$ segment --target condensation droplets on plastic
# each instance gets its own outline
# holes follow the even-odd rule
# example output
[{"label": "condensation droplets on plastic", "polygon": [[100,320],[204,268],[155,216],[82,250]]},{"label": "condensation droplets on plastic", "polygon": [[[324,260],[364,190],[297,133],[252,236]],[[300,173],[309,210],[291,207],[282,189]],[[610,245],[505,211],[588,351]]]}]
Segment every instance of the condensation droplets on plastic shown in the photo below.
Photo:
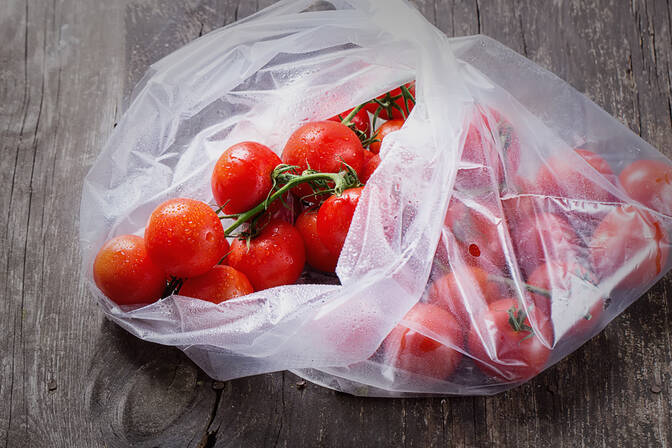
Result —
[{"label": "condensation droplets on plastic", "polygon": [[[280,2],[248,18],[205,35],[152,65],[135,91],[132,102],[85,180],[81,209],[80,237],[87,282],[109,318],[141,339],[179,347],[213,378],[221,380],[288,369],[315,383],[353,394],[374,396],[494,394],[524,382],[569,354],[599,331],[668,271],[672,200],[670,161],[562,80],[499,43],[483,36],[448,39],[405,1],[337,0],[316,2],[293,0]],[[266,289],[217,304],[175,294],[145,306],[120,306],[103,295],[94,282],[91,267],[99,249],[110,238],[124,234],[143,235],[148,216],[162,201],[183,196],[214,204],[209,180],[215,163],[224,150],[241,141],[261,142],[280,156],[287,139],[301,124],[334,116],[415,79],[416,106],[399,131],[387,135],[380,149],[380,164],[364,187],[337,265],[338,280],[306,270],[297,284]]]}]

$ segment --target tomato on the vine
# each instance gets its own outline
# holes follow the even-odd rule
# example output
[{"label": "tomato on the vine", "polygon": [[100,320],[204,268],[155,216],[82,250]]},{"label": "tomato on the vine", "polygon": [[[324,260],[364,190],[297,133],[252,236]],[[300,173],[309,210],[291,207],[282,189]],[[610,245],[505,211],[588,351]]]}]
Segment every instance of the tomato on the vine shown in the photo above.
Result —
[{"label": "tomato on the vine", "polygon": [[232,146],[223,152],[215,165],[211,180],[212,191],[217,204],[221,206],[225,214],[233,214],[245,212],[258,204],[266,198],[272,187],[271,175],[276,166],[281,163],[280,158],[266,146],[255,142],[243,142]]},{"label": "tomato on the vine", "polygon": [[403,120],[395,119],[386,122],[378,128],[375,132],[375,137],[378,141],[371,142],[369,146],[369,150],[375,154],[378,154],[382,145],[382,142],[387,135],[393,132],[397,131],[402,128],[404,122]]},{"label": "tomato on the vine", "polygon": [[93,266],[93,272],[94,280],[99,289],[110,299],[120,305],[125,305],[155,302],[160,298],[166,286],[166,275],[148,256],[143,238],[135,235],[122,235],[107,241],[97,254]]},{"label": "tomato on the vine", "polygon": [[[371,129],[369,117],[367,110],[364,108],[362,108],[352,117],[350,121],[353,126],[367,138],[370,136]],[[340,114],[329,119],[329,120],[341,123],[353,110],[354,108],[346,111]]]},{"label": "tomato on the vine", "polygon": [[616,275],[618,286],[625,288],[631,288],[647,284],[662,272],[666,265],[669,251],[669,240],[666,231],[656,219],[650,213],[631,205],[626,205],[615,208],[605,216],[595,230],[590,245],[592,262],[598,276],[603,281]]},{"label": "tomato on the vine", "polygon": [[326,200],[322,205],[319,210],[317,218],[317,229],[320,239],[326,248],[333,253],[340,256],[341,251],[348,233],[353,216],[363,189],[363,186],[346,190],[340,195],[333,195]]},{"label": "tomato on the vine", "polygon": [[[376,99],[382,102],[387,102],[388,98],[391,100],[389,109],[391,110],[391,116],[386,108],[381,108],[378,115],[381,118],[387,120],[391,119],[395,120],[408,118],[408,116],[415,106],[415,101],[411,100],[410,98],[405,101],[402,95],[402,88],[398,87],[385,94],[378,97]],[[374,114],[380,106],[379,103],[371,102],[365,106],[365,109]],[[415,98],[415,81],[403,85],[408,89],[410,94]],[[396,106],[392,105],[393,102]]]},{"label": "tomato on the vine", "polygon": [[[499,300],[490,304],[479,316],[477,321],[483,323],[480,327],[475,325],[471,327],[468,338],[468,345],[469,353],[473,356],[475,364],[487,375],[493,378],[510,382],[517,382],[529,379],[541,371],[545,366],[550,355],[550,351],[533,332],[529,319],[524,310],[520,308],[516,300],[510,298]],[[484,341],[494,352],[491,357],[488,353]],[[553,331],[548,325],[540,331]],[[486,334],[480,334],[478,329],[483,329]]]},{"label": "tomato on the vine", "polygon": [[368,182],[374,171],[377,169],[381,162],[380,156],[378,154],[374,154],[365,164],[363,173],[360,179],[361,182],[364,183]]},{"label": "tomato on the vine", "polygon": [[405,315],[402,321],[392,331],[383,342],[385,362],[407,372],[435,379],[444,380],[451,376],[457,368],[462,358],[461,350],[464,346],[464,336],[461,328],[451,313],[437,306],[428,304],[418,303]]},{"label": "tomato on the vine", "polygon": [[654,160],[638,160],[626,167],[619,176],[620,182],[627,194],[632,198],[652,209],[669,215],[672,211],[672,166],[665,162]]},{"label": "tomato on the vine", "polygon": [[229,266],[223,265],[217,265],[209,271],[199,276],[190,278],[185,280],[180,289],[179,294],[185,296],[199,299],[217,304],[236,297],[240,297],[254,292],[253,288],[249,280],[244,274]]},{"label": "tomato on the vine", "polygon": [[304,267],[306,257],[304,245],[301,235],[295,227],[279,219],[273,219],[261,229],[260,233],[248,242],[244,239],[238,238],[232,243],[230,252],[226,260],[227,264],[246,275],[256,292],[277,286],[292,284],[298,279]]},{"label": "tomato on the vine", "polygon": [[318,211],[314,209],[306,209],[298,217],[295,225],[302,237],[306,251],[306,261],[313,267],[324,272],[334,272],[338,261],[338,254],[334,254],[324,245],[319,236],[317,229],[317,223]]},{"label": "tomato on the vine", "polygon": [[[295,131],[288,140],[284,148],[281,158],[284,164],[298,166],[299,173],[309,168],[318,172],[336,173],[345,168],[344,164],[350,166],[360,177],[363,171],[364,155],[364,150],[358,136],[349,128],[343,124],[330,121],[309,122]],[[310,196],[313,192],[308,184],[301,184],[292,190],[300,197],[305,197],[309,200],[316,198]]]},{"label": "tomato on the vine", "polygon": [[145,231],[145,241],[148,253],[152,260],[168,274],[178,277],[191,277],[203,274],[215,266],[228,251],[229,247],[221,222],[215,211],[203,202],[186,198],[178,198],[168,200],[158,206],[152,213]]}]

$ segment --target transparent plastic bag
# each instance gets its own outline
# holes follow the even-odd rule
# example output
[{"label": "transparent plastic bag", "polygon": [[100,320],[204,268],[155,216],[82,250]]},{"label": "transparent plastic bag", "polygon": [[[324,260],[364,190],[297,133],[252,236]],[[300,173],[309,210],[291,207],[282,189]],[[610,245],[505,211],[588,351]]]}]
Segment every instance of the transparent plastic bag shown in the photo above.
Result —
[{"label": "transparent plastic bag", "polygon": [[[212,377],[221,380],[286,369],[324,386],[354,394],[375,396],[493,394],[522,383],[576,349],[627,307],[669,269],[670,200],[632,200],[619,183],[618,175],[635,160],[670,161],[562,80],[484,35],[449,40],[404,1],[346,0],[319,1],[290,0],[280,2],[248,18],[208,34],[154,64],[134,92],[133,100],[85,180],[81,207],[80,238],[87,283],[110,318],[141,339],[179,347]],[[176,295],[150,305],[120,308],[101,294],[92,281],[91,265],[104,240],[123,233],[142,233],[150,212],[168,197],[190,197],[213,203],[208,180],[215,161],[227,147],[244,140],[260,141],[279,153],[291,132],[304,122],[328,118],[415,78],[417,105],[401,130],[386,137],[381,150],[382,163],[365,187],[336,270],[341,284],[308,272],[299,284],[264,290],[217,305]],[[516,330],[512,345],[503,333]]]}]

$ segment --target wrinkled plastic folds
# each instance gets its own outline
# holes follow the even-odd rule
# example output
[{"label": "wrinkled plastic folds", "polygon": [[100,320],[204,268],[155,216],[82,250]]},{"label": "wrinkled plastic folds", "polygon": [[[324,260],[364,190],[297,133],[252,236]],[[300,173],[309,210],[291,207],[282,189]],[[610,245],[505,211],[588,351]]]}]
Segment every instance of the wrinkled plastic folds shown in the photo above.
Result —
[{"label": "wrinkled plastic folds", "polygon": [[[608,254],[621,269],[592,281],[573,274],[552,287],[554,293],[542,317],[525,282],[540,262],[528,258],[538,253],[568,264],[578,260],[583,267],[602,262],[591,255],[594,230],[605,215],[624,204],[633,204],[664,233],[671,229],[670,210],[651,210],[629,198],[618,185],[617,173],[638,158],[669,162],[660,153],[559,78],[492,39],[482,36],[449,39],[402,0],[287,0],[202,37],[152,65],[134,92],[130,105],[85,180],[80,215],[80,239],[87,282],[109,318],[141,339],[179,347],[213,378],[222,380],[287,369],[313,382],[348,393],[373,396],[494,394],[527,380],[486,375],[473,360],[498,367],[492,323],[481,318],[493,294],[516,299],[544,348],[552,350],[543,368],[549,368],[599,331],[670,269],[669,257],[659,257],[655,273],[636,272],[641,281],[622,281],[647,261],[652,250],[669,250],[666,237],[659,246]],[[307,121],[325,119],[412,80],[416,80],[417,105],[402,129],[386,138],[381,151],[382,164],[365,187],[336,270],[340,285],[331,277],[306,273],[299,284],[261,291],[217,305],[176,295],[145,306],[121,308],[102,295],[93,282],[91,268],[96,252],[108,238],[127,233],[142,235],[149,213],[162,201],[175,197],[190,197],[213,203],[209,180],[214,162],[227,147],[244,140],[260,141],[279,154],[292,131]],[[458,366],[445,378],[395,364],[383,341],[398,324],[461,353]],[[431,301],[445,274],[453,272],[463,334],[457,342],[417,322],[404,321],[405,314],[418,303]],[[474,262],[486,273],[504,278],[494,294],[475,287]],[[559,239],[545,231],[549,214],[570,224],[574,236]],[[602,156],[615,175],[598,171],[573,149],[584,148]],[[547,168],[556,187],[550,191],[534,181],[541,168]],[[600,309],[585,332],[575,327],[597,303]],[[485,351],[473,351],[476,337]],[[558,157],[565,165],[563,173],[556,169]],[[538,245],[526,252],[526,243]]]}]

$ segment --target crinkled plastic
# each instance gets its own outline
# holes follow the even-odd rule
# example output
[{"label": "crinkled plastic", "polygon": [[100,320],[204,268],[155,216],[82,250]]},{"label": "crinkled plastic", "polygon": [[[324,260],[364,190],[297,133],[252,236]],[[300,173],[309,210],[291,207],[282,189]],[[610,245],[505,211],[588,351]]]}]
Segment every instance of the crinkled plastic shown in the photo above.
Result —
[{"label": "crinkled plastic", "polygon": [[[81,205],[80,238],[87,283],[109,317],[138,338],[179,347],[212,377],[221,380],[288,369],[311,381],[351,394],[377,396],[493,394],[517,385],[570,353],[600,330],[669,270],[670,208],[660,203],[655,211],[629,198],[618,182],[618,174],[635,159],[669,160],[562,80],[499,43],[483,36],[448,39],[411,6],[402,0],[287,0],[200,38],[154,64],[134,92],[131,104],[86,178]],[[149,214],[161,201],[182,195],[213,203],[209,179],[214,162],[227,147],[244,140],[261,141],[279,154],[291,132],[304,122],[328,118],[415,78],[418,103],[402,129],[386,138],[381,151],[382,163],[363,191],[337,269],[340,285],[331,277],[307,273],[299,284],[265,290],[217,305],[176,295],[150,305],[120,308],[102,295],[93,282],[91,268],[96,252],[108,238],[125,233],[142,234]],[[541,360],[517,357],[500,344],[497,323],[485,314],[489,303],[509,296],[528,318],[527,343],[533,340]],[[599,225],[608,213],[621,214],[614,227],[629,223],[636,242]],[[588,163],[576,148],[586,149],[604,158],[606,170]],[[550,298],[527,288],[533,276],[553,294]],[[424,306],[432,322],[409,318],[412,307]],[[416,332],[416,353],[406,356],[403,338]],[[458,322],[458,331],[445,327],[447,322]],[[455,321],[444,317],[447,309]]]}]

